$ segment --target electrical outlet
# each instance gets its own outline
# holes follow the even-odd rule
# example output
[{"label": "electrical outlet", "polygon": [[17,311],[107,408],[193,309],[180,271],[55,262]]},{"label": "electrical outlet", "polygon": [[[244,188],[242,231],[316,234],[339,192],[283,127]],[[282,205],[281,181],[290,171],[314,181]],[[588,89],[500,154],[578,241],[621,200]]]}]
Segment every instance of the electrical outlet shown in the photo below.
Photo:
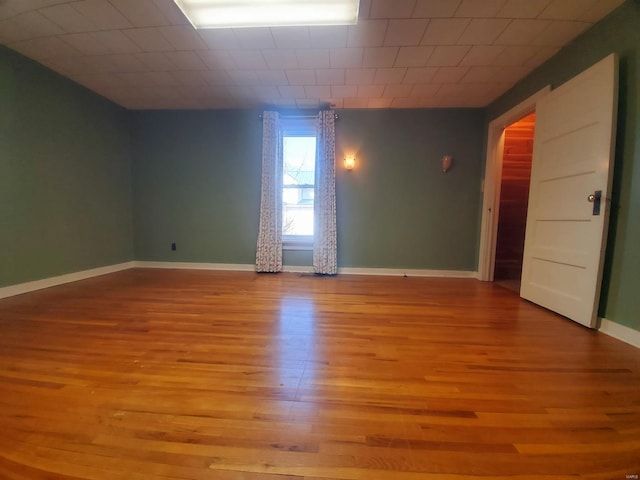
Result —
[{"label": "electrical outlet", "polygon": [[176,251],[176,243],[174,242],[175,243],[171,243],[171,249],[172,251]]}]

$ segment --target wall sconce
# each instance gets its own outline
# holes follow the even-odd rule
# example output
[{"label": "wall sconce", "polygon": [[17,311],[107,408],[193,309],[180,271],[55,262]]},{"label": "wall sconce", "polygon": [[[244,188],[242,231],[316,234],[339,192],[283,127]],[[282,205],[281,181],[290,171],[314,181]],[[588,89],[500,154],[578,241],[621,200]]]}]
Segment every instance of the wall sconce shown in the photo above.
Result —
[{"label": "wall sconce", "polygon": [[441,159],[441,161],[442,171],[446,173],[452,166],[453,164],[453,157],[450,155],[444,155]]},{"label": "wall sconce", "polygon": [[348,171],[350,171],[354,169],[355,165],[355,155],[346,155],[344,159],[344,168]]}]

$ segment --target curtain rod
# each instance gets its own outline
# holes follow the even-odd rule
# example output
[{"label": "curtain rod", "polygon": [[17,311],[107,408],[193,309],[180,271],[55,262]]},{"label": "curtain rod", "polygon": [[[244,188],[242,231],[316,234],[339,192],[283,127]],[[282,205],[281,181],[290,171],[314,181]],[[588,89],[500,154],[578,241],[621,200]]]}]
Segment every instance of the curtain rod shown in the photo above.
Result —
[{"label": "curtain rod", "polygon": [[[292,115],[282,114],[280,115],[282,118],[289,119],[308,119],[317,118],[317,115],[307,114],[309,115]],[[339,119],[338,113],[334,114],[334,119],[337,120]],[[263,118],[263,114],[258,114],[258,118],[261,119]]]}]

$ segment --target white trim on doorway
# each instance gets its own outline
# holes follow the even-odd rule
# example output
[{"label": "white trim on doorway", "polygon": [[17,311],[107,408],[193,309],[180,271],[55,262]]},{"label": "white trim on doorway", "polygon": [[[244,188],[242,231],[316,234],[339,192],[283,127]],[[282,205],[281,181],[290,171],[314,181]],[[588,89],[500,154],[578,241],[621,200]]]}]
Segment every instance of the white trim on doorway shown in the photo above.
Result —
[{"label": "white trim on doorway", "polygon": [[485,281],[492,281],[494,273],[498,221],[503,158],[504,132],[506,127],[535,111],[537,101],[546,95],[551,91],[551,86],[547,86],[490,122],[487,133],[487,149],[485,165],[485,174],[483,182],[483,204],[478,269],[478,279]]}]

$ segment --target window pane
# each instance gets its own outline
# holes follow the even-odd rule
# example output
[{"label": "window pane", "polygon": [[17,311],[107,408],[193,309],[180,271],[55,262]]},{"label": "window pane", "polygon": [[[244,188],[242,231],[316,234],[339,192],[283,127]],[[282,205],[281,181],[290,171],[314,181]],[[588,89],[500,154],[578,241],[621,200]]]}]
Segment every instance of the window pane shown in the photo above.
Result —
[{"label": "window pane", "polygon": [[314,217],[313,211],[314,205],[314,188],[292,188],[283,188],[283,235],[304,235],[308,236],[313,235]]},{"label": "window pane", "polygon": [[305,236],[309,237],[313,236],[314,216],[314,195],[315,173],[316,136],[285,136],[283,138],[283,235],[288,236]]},{"label": "window pane", "polygon": [[283,185],[315,185],[315,166],[316,140],[315,136],[285,136],[283,139],[283,160],[284,166]]}]

